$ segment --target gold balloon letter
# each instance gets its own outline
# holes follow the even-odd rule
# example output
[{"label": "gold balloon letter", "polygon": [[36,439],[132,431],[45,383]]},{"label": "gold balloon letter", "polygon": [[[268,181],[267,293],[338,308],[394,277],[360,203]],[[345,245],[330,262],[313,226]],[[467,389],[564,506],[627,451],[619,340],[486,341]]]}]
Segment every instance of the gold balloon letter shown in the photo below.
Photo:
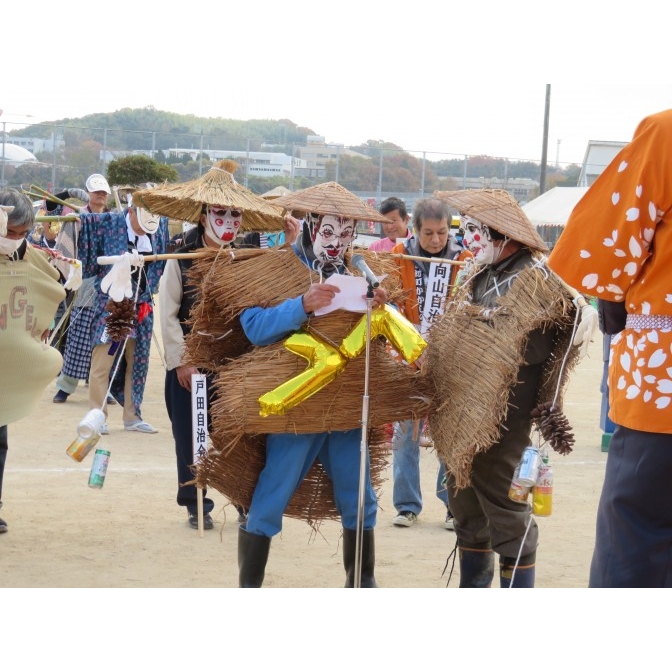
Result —
[{"label": "gold balloon letter", "polygon": [[309,366],[305,371],[260,397],[258,401],[261,407],[260,416],[265,417],[271,414],[280,415],[297,405],[321,389],[334,379],[345,367],[347,360],[336,348],[319,340],[312,335],[303,331],[299,331],[288,338],[284,344],[287,349],[304,358],[309,362]]}]

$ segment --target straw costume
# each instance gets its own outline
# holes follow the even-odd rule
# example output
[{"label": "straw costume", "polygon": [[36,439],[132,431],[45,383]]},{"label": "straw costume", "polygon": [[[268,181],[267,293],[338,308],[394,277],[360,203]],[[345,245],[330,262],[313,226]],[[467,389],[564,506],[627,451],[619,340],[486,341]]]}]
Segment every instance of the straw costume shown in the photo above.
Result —
[{"label": "straw costume", "polygon": [[[189,257],[167,260],[159,294],[162,337],[166,361],[165,400],[174,438],[178,481],[176,503],[187,509],[189,526],[198,528],[198,493],[194,482],[191,398],[191,373],[206,373],[209,416],[216,365],[228,357],[235,357],[251,348],[237,321],[221,319],[214,312],[212,324],[197,317],[192,320],[192,307],[202,290],[206,290],[217,274],[212,273],[214,259],[228,260],[238,230],[280,230],[284,224],[279,211],[238,184],[232,176],[237,164],[228,160],[218,163],[203,176],[185,183],[159,186],[135,192],[134,200],[159,213],[196,225],[185,238],[184,244],[176,251],[181,254],[211,251],[211,255],[201,260],[196,272]],[[226,219],[231,224],[220,228],[219,235],[207,235],[208,212],[220,209],[239,211],[239,216]],[[204,527],[209,530],[214,526],[210,512],[214,507],[213,499],[203,497]],[[245,513],[237,497],[231,497],[243,520]],[[190,362],[185,355],[187,344],[193,337]],[[201,482],[205,496],[208,487]],[[231,328],[235,329],[235,336],[230,333]]]},{"label": "straw costume", "polygon": [[429,415],[436,448],[447,466],[450,507],[454,515],[459,554],[461,587],[489,587],[494,573],[494,551],[500,554],[500,586],[511,586],[512,570],[516,567],[514,587],[533,587],[538,530],[527,502],[514,502],[507,496],[512,477],[525,448],[531,443],[532,413],[552,401],[558,432],[551,445],[562,454],[570,451],[573,439],[561,410],[563,401],[560,393],[579,354],[574,348],[563,366],[563,358],[570,347],[575,308],[563,284],[544,267],[545,245],[515,200],[504,190],[464,190],[434,194],[461,213],[466,243],[478,264],[432,327],[427,354],[427,371],[433,382],[440,405]]},{"label": "straw costume", "polygon": [[549,264],[565,281],[598,297],[603,331],[613,335],[609,360],[609,413],[616,426],[609,448],[605,477],[597,514],[596,541],[590,572],[589,587],[668,587],[672,586],[672,492],[669,487],[672,464],[672,296],[670,284],[670,253],[672,246],[672,110],[666,110],[641,120],[630,143],[619,152],[575,207],[563,233],[549,258]]},{"label": "straw costume", "polygon": [[[201,296],[192,311],[192,322],[212,315],[210,334],[216,335],[233,318],[239,321],[246,338],[257,347],[232,361],[219,363],[213,414],[212,447],[198,471],[198,480],[213,483],[232,499],[249,507],[248,519],[239,532],[240,586],[255,587],[262,585],[272,537],[281,530],[283,514],[301,518],[315,527],[326,517],[343,520],[346,585],[353,586],[364,362],[354,351],[363,344],[361,326],[364,315],[341,309],[318,317],[308,305],[317,292],[331,293],[330,277],[352,274],[347,250],[357,219],[381,221],[381,215],[336,183],[326,183],[277,199],[274,203],[305,216],[304,232],[291,248],[265,250],[248,257],[219,255],[210,264],[212,280],[206,278]],[[416,388],[417,373],[390,358],[383,342],[377,339],[371,343],[371,427],[378,428],[395,418],[425,414],[431,399]],[[375,559],[373,529],[378,505],[374,485],[379,485],[387,451],[382,430],[372,429],[369,441],[371,459],[366,474],[362,586],[375,586],[374,569]],[[297,404],[288,401],[294,393],[301,397],[305,388],[293,381],[306,374],[306,352],[330,351],[340,363],[338,351],[350,351],[345,366]],[[382,282],[389,290],[376,290],[377,301],[400,294],[391,274]],[[394,268],[371,258],[371,269],[380,276]],[[402,321],[417,343],[416,358],[425,344],[406,320]],[[383,326],[390,307],[374,310]],[[195,362],[201,355],[192,355],[189,342],[186,356]],[[199,260],[193,267],[208,266],[208,260]],[[346,337],[358,333],[355,346]]]}]

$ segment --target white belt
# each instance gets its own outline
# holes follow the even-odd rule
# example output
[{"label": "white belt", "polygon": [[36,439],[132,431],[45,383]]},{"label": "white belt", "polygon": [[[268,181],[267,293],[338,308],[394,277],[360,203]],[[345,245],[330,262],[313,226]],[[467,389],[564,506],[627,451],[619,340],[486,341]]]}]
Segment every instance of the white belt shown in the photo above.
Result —
[{"label": "white belt", "polygon": [[632,314],[627,314],[625,329],[645,329],[668,330],[672,330],[672,315],[654,315]]}]

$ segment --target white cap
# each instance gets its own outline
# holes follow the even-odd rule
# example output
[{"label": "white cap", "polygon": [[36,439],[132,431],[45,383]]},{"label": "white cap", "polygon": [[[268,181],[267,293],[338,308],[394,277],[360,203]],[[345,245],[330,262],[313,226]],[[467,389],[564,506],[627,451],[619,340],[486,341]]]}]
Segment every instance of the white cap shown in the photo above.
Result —
[{"label": "white cap", "polygon": [[111,194],[111,190],[107,181],[103,175],[99,174],[91,174],[86,181],[86,190],[90,193],[98,191],[104,191],[108,194]]}]

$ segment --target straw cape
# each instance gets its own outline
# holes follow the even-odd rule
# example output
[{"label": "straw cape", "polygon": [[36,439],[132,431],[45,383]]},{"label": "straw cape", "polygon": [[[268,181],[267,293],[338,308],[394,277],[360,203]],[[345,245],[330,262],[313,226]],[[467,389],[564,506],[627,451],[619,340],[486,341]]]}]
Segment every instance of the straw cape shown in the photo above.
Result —
[{"label": "straw cape", "polygon": [[245,231],[274,232],[283,230],[284,222],[280,209],[274,206],[272,202],[263,199],[236,182],[233,173],[237,167],[234,161],[225,160],[217,163],[203,176],[184,183],[172,184],[164,183],[155,187],[136,191],[133,195],[134,203],[146,209],[153,214],[162,215],[179,220],[198,223],[204,206],[222,206],[242,210],[244,214],[241,229]]},{"label": "straw cape", "polygon": [[315,213],[323,215],[331,215],[361,220],[381,222],[389,222],[389,219],[367,204],[354,194],[346,189],[336,182],[327,182],[279,197],[273,200],[273,204],[286,210],[301,213]]},{"label": "straw cape", "polygon": [[[307,267],[291,250],[271,248],[263,250],[233,250],[228,254],[211,252],[193,263],[193,280],[201,279],[199,297],[191,312],[192,329],[186,341],[185,361],[216,372],[211,418],[211,446],[205,459],[197,466],[196,479],[199,485],[215,488],[233,502],[248,507],[260,472],[264,464],[265,435],[271,433],[308,433],[360,428],[364,387],[364,354],[352,360],[338,377],[311,397],[281,415],[260,416],[259,397],[303,372],[307,361],[285,348],[283,342],[255,348],[241,338],[238,315],[249,306],[272,306],[306,291],[310,284],[319,282],[319,274]],[[398,418],[425,418],[431,405],[429,386],[416,369],[399,363],[388,354],[382,341],[376,338],[371,344],[370,388],[371,392],[369,449],[371,478],[375,489],[383,483],[389,452],[381,426]],[[305,520],[316,529],[322,520],[338,518],[331,482],[320,464],[316,462],[292,499],[284,515]],[[320,317],[311,316],[303,329],[324,342],[339,344],[361,318],[360,314],[340,310]],[[390,297],[399,298],[402,290],[397,273],[393,272],[394,260],[362,251],[374,274],[385,277],[382,282]],[[348,252],[344,260],[348,267],[352,254]]]},{"label": "straw cape", "polygon": [[507,191],[499,189],[468,189],[455,191],[435,191],[434,196],[446,202],[461,213],[477,220],[500,233],[533,249],[542,252],[547,252],[548,248],[537,232],[534,226],[517,202]]},{"label": "straw cape", "polygon": [[[508,292],[498,298],[496,309],[483,309],[464,300],[469,284],[468,280],[433,324],[423,366],[433,384],[435,405],[428,416],[437,452],[455,478],[457,487],[461,489],[470,485],[471,464],[476,454],[487,451],[500,437],[501,426],[507,414],[509,394],[524,360],[525,349],[530,332],[539,328],[556,330],[552,353],[544,366],[536,397],[538,407],[551,402],[562,412],[562,397],[568,376],[578,362],[578,348],[571,346],[573,323],[576,309],[569,294],[559,279],[542,267],[530,267],[521,271]],[[560,450],[552,443],[553,449],[564,454],[570,450]]]}]

